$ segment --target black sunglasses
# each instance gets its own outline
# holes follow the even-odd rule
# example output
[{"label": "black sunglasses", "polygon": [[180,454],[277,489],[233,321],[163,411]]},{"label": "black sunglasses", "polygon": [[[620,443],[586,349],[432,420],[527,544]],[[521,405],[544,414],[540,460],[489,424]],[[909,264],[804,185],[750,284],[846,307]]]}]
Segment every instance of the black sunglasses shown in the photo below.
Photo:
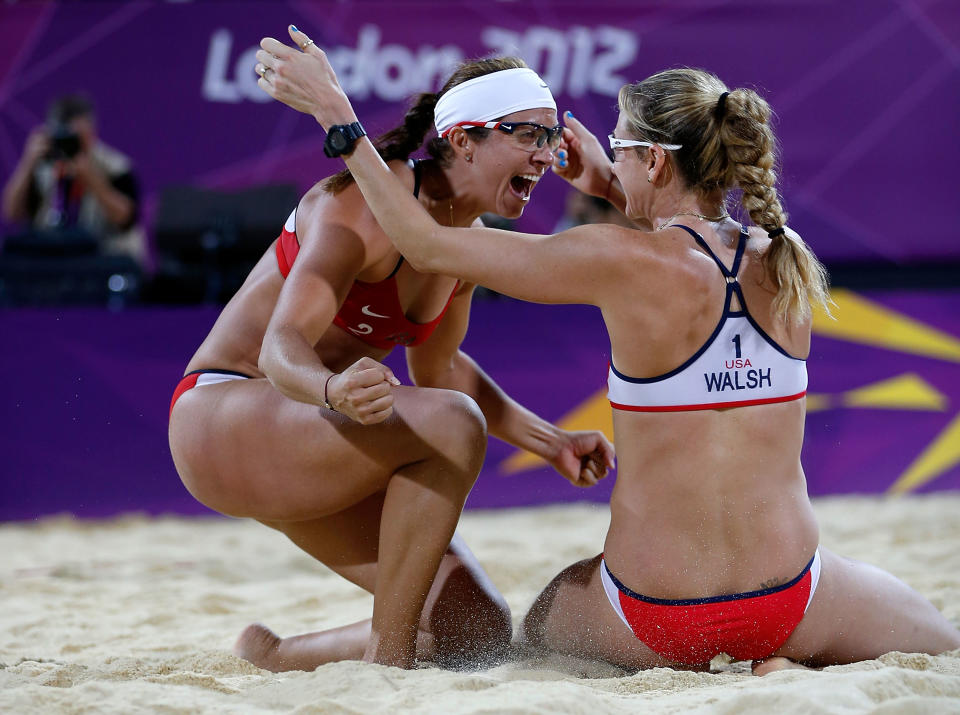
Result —
[{"label": "black sunglasses", "polygon": [[511,135],[524,147],[530,149],[542,148],[545,144],[553,151],[559,147],[562,138],[563,128],[561,124],[551,127],[532,122],[477,122],[465,121],[457,124],[456,126],[478,127],[499,130]]}]

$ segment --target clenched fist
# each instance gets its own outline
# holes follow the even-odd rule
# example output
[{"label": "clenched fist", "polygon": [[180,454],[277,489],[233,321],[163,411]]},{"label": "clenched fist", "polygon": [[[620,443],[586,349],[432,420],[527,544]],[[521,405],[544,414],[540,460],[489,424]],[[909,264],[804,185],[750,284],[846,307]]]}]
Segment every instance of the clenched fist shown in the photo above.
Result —
[{"label": "clenched fist", "polygon": [[332,375],[327,381],[326,398],[331,407],[338,412],[361,424],[367,425],[383,422],[392,414],[394,399],[392,387],[401,384],[390,368],[368,357],[363,357],[341,373]]}]

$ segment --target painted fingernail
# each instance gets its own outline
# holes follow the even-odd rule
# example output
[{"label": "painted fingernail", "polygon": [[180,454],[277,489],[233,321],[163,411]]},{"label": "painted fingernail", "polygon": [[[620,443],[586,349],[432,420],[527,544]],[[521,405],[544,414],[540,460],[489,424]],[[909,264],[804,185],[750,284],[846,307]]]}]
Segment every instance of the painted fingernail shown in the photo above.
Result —
[{"label": "painted fingernail", "polygon": [[298,28],[294,25],[291,25],[291,29],[296,32],[299,32]]},{"label": "painted fingernail", "polygon": [[566,110],[565,116],[568,118],[574,118],[574,116],[572,112],[568,110],[567,112]]},{"label": "painted fingernail", "polygon": [[567,162],[564,160],[559,162],[559,166],[562,168],[564,168],[567,166]]}]

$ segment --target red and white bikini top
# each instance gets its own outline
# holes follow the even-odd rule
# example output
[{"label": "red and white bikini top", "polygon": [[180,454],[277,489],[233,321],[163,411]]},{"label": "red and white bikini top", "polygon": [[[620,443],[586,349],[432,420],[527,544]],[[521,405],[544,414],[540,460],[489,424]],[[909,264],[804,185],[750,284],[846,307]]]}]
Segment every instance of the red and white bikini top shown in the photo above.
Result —
[{"label": "red and white bikini top", "polygon": [[[717,264],[727,281],[724,309],[720,321],[707,341],[692,357],[677,368],[661,376],[650,378],[633,378],[620,373],[611,362],[608,377],[608,397],[613,408],[630,411],[659,412],[717,409],[790,401],[805,397],[807,385],[806,361],[790,355],[764,332],[748,312],[737,275],[748,237],[746,229],[742,228],[732,269],[728,270],[698,233],[685,226],[675,225],[688,232]],[[739,301],[740,310],[731,310],[731,301],[735,293]]]},{"label": "red and white bikini top", "polygon": [[[440,314],[433,320],[427,323],[416,323],[406,318],[400,302],[395,276],[403,262],[402,255],[395,268],[386,279],[376,282],[355,281],[333,321],[335,325],[354,335],[367,344],[378,349],[391,349],[397,345],[414,346],[421,344],[429,337],[445,315],[459,284],[455,287]],[[292,268],[300,247],[296,231],[296,208],[288,218],[276,243],[276,254],[280,271],[285,279]],[[414,165],[415,181],[414,196],[418,195],[420,180],[419,166]]]}]

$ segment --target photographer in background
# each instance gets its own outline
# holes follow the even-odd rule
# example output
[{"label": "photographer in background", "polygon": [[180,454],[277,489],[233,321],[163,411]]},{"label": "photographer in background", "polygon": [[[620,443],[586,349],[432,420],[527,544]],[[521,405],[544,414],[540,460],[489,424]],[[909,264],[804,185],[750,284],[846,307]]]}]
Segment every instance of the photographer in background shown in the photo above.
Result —
[{"label": "photographer in background", "polygon": [[129,256],[142,270],[146,254],[143,233],[136,224],[138,216],[138,187],[129,158],[100,141],[97,135],[94,107],[88,99],[80,95],[65,95],[55,100],[49,108],[46,126],[37,129],[29,136],[20,161],[4,188],[2,207],[6,221],[29,221],[31,227],[25,232],[7,239],[4,252],[39,251],[48,250],[52,253],[96,252],[106,256]]}]

